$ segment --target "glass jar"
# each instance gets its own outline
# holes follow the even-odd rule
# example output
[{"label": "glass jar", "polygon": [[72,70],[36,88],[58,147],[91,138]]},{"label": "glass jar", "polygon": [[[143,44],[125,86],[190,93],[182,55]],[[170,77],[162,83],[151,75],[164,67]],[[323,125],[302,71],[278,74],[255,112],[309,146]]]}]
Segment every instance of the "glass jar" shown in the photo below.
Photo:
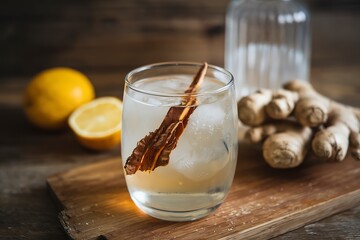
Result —
[{"label": "glass jar", "polygon": [[225,68],[231,72],[234,76],[237,99],[254,91],[260,88],[276,89],[281,87],[283,83],[293,79],[299,79],[307,81],[309,77],[310,36],[309,15],[305,7],[297,1],[291,0],[233,0],[230,4],[228,8],[226,20],[225,55]]}]

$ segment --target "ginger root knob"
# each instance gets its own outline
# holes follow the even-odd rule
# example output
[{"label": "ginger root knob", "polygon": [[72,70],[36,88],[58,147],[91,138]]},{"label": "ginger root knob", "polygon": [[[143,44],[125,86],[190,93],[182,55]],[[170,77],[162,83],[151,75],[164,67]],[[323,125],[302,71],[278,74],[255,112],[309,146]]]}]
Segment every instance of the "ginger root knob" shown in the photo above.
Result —
[{"label": "ginger root knob", "polygon": [[310,128],[306,127],[299,127],[297,128],[291,129],[285,132],[274,134],[267,138],[263,145],[263,154],[264,158],[269,165],[274,168],[292,168],[296,167],[302,163],[308,151],[308,146],[311,140],[312,132]]}]

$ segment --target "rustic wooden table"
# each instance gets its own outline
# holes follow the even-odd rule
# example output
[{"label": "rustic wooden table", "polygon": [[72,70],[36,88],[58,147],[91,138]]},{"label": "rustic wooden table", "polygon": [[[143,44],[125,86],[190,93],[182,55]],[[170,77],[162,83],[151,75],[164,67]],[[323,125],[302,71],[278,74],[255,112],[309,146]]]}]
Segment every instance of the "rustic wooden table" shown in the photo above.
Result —
[{"label": "rustic wooden table", "polygon": [[[224,19],[225,7],[228,1],[203,1],[195,0],[185,4],[180,2],[156,1],[123,1],[92,2],[83,5],[67,1],[53,5],[44,1],[35,6],[25,1],[19,5],[15,0],[5,4],[1,11],[0,26],[0,66],[0,222],[0,239],[66,239],[56,215],[58,211],[52,201],[46,189],[46,177],[52,174],[86,164],[120,155],[119,149],[103,153],[95,153],[82,148],[69,131],[49,133],[41,131],[31,126],[26,120],[22,110],[21,99],[24,88],[31,77],[39,70],[53,66],[65,65],[79,69],[89,76],[95,86],[98,96],[114,95],[122,98],[123,77],[131,68],[147,63],[171,60],[207,61],[214,64],[223,65]],[[360,107],[360,22],[359,5],[352,1],[346,1],[340,8],[320,10],[317,4],[313,4],[312,27],[313,34],[311,80],[319,91],[339,101]],[[360,239],[360,206],[280,236],[275,239]]]}]

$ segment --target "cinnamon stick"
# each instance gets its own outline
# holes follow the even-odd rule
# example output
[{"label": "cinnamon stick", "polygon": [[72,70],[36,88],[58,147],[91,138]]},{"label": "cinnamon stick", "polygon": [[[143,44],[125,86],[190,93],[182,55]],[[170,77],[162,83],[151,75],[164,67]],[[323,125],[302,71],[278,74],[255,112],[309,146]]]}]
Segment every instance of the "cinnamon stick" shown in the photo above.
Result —
[{"label": "cinnamon stick", "polygon": [[[151,132],[138,142],[137,145],[130,156],[128,157],[124,167],[127,175],[135,174],[137,170],[144,171],[151,171],[160,166],[166,166],[169,162],[169,157],[172,150],[176,147],[177,143],[187,124],[190,116],[196,108],[197,98],[192,95],[184,97],[180,106],[175,106],[170,108],[167,113],[159,128],[152,132]],[[204,63],[185,92],[186,93],[192,94],[196,92],[203,81],[207,70],[208,64]]]}]

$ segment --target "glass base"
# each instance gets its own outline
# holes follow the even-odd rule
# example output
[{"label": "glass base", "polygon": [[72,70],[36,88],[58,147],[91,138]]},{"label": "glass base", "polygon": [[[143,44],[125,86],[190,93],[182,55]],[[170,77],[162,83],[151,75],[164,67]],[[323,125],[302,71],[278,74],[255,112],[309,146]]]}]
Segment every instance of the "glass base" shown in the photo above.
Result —
[{"label": "glass base", "polygon": [[218,204],[212,207],[206,208],[197,209],[189,211],[171,211],[153,208],[145,206],[137,201],[138,200],[134,199],[133,200],[137,207],[145,213],[155,218],[167,221],[181,222],[188,221],[193,221],[207,216],[216,210],[221,204],[221,203]]}]

